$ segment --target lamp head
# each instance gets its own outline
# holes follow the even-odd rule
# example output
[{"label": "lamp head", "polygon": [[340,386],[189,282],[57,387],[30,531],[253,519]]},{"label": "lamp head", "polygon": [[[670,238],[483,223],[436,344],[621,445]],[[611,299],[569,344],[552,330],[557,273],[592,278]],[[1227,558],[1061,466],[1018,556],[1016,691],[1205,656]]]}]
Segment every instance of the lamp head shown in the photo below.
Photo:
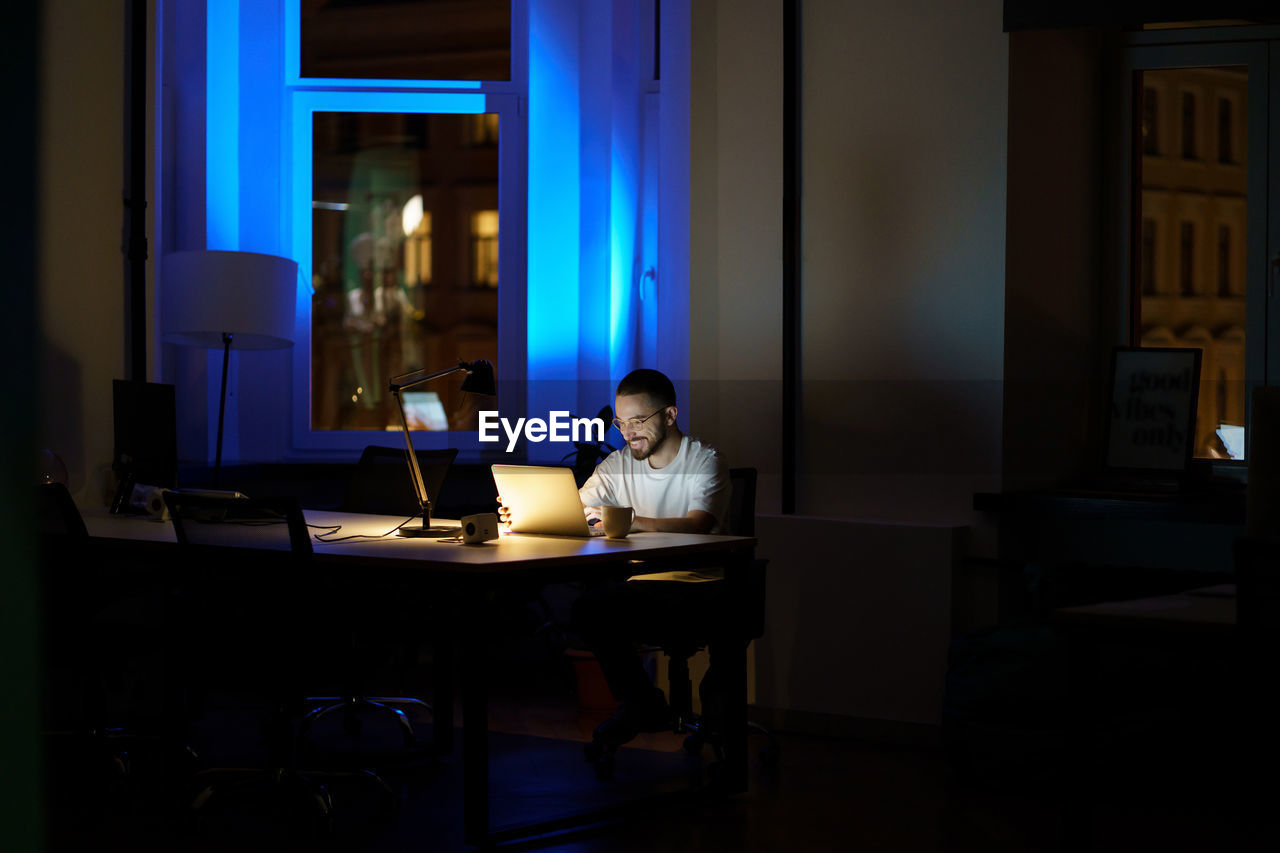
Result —
[{"label": "lamp head", "polygon": [[462,365],[468,374],[461,385],[461,391],[490,396],[496,395],[496,385],[493,365],[488,360],[481,359]]},{"label": "lamp head", "polygon": [[286,258],[253,252],[203,250],[168,253],[162,258],[162,276],[166,286],[162,307],[163,340],[177,345],[224,348],[228,334],[234,337],[234,348],[253,350],[293,347],[298,263]]}]

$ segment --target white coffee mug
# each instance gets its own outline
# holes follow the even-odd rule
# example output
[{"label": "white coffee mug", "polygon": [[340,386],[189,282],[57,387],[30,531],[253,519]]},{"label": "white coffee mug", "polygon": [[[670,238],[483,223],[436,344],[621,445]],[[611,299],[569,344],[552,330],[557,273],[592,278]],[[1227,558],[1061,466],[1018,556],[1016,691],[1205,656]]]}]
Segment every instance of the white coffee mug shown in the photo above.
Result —
[{"label": "white coffee mug", "polygon": [[632,507],[601,506],[601,510],[603,530],[607,538],[625,538],[629,532],[634,519],[634,511]]}]

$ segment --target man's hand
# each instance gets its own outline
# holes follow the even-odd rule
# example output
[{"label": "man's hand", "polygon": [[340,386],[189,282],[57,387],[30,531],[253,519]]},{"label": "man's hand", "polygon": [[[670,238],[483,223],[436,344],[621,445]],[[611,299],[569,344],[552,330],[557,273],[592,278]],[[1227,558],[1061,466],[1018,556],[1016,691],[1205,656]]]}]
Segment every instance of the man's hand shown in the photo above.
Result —
[{"label": "man's hand", "polygon": [[496,500],[498,504],[498,514],[499,522],[508,530],[510,530],[511,523],[510,510],[502,503],[502,499],[499,495]]},{"label": "man's hand", "polygon": [[589,527],[595,526],[600,523],[602,515],[602,511],[600,507],[596,506],[584,506],[583,509],[585,518]]}]

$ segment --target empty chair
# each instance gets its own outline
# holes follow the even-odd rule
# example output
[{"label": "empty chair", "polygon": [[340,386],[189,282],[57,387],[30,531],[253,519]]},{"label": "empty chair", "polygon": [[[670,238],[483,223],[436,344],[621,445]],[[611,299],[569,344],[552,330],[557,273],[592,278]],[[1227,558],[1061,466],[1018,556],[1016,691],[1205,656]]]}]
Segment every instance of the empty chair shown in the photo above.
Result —
[{"label": "empty chair", "polygon": [[[193,808],[201,811],[233,790],[251,789],[278,797],[310,816],[313,829],[327,829],[334,805],[324,782],[338,778],[369,782],[389,809],[393,800],[390,788],[370,770],[347,771],[299,768],[292,720],[302,700],[303,673],[324,669],[324,654],[308,636],[316,622],[324,622],[328,610],[322,590],[316,589],[310,534],[296,498],[249,500],[168,493],[166,498],[179,544],[190,552],[183,562],[184,574],[192,579],[188,595],[217,597],[215,601],[204,601],[205,629],[219,651],[250,638],[241,666],[261,668],[270,708],[267,723],[267,760],[259,767],[211,767],[198,772]],[[223,612],[237,601],[246,603],[240,612]],[[237,667],[235,675],[246,679],[249,674]]]},{"label": "empty chair", "polygon": [[[421,632],[432,628],[424,625],[423,611],[430,603],[408,601],[410,610],[390,619],[385,616],[406,607],[406,599],[396,589],[363,586],[350,590],[354,606],[343,625],[348,634],[343,667],[344,696],[307,696],[308,710],[300,731],[305,738],[323,718],[341,712],[344,732],[353,737],[360,735],[366,713],[389,717],[401,729],[403,747],[412,752],[419,745],[409,716],[402,707],[430,714],[431,706],[420,698],[404,696],[367,695],[371,675],[380,662],[413,648]],[[370,445],[365,448],[349,482],[341,510],[348,512],[386,515],[403,519],[421,512],[413,486],[404,448]],[[416,451],[429,501],[436,504],[450,466],[458,452],[456,448]],[[376,611],[384,617],[370,621],[363,614]],[[412,626],[415,635],[406,634],[406,626]]]},{"label": "empty chair", "polygon": [[[365,447],[350,480],[340,509],[345,512],[364,513],[408,517],[420,513],[420,506],[412,484],[405,448],[370,445]],[[455,447],[437,450],[417,450],[416,452],[428,497],[434,506],[439,500],[439,496],[449,469],[458,452]]]},{"label": "empty chair", "polygon": [[[58,481],[36,485],[36,516],[42,645],[41,721],[53,793],[72,788],[101,797],[124,782],[130,771],[129,744],[120,720],[110,720],[105,679],[108,667],[122,667],[130,648],[126,632],[104,622],[104,614],[118,598],[113,591],[96,583],[105,573],[95,557],[85,524],[66,486]],[[76,807],[96,805],[79,802]]]}]

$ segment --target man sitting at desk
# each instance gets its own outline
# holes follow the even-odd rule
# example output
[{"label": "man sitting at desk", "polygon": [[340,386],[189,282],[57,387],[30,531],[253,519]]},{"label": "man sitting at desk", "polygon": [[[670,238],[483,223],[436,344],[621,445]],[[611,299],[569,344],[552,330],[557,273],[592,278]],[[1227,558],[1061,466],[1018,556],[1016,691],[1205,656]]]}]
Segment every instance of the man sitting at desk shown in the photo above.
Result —
[{"label": "man sitting at desk", "polygon": [[[662,372],[639,368],[622,379],[616,391],[614,423],[627,442],[627,447],[611,454],[597,466],[579,492],[588,520],[599,519],[601,506],[630,506],[635,510],[632,532],[649,531],[705,534],[724,532],[730,501],[730,485],[726,463],[714,448],[682,433],[678,426],[675,387]],[[664,693],[652,684],[632,642],[677,635],[705,622],[719,609],[716,601],[723,587],[718,572],[681,571],[633,576],[624,582],[591,589],[574,603],[571,619],[577,631],[596,656],[613,695],[620,705],[616,713],[595,729],[595,741],[615,746],[631,740],[638,732],[665,730],[672,724]]]}]

